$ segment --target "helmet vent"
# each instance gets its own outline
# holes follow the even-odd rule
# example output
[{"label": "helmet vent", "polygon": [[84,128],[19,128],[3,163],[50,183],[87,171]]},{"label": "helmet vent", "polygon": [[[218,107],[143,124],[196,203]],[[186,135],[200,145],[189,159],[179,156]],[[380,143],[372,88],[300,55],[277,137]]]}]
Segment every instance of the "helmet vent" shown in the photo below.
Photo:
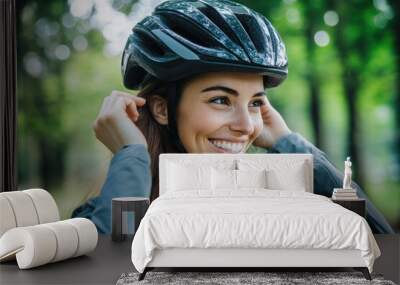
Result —
[{"label": "helmet vent", "polygon": [[157,40],[150,36],[146,33],[139,30],[136,30],[134,34],[133,35],[134,39],[141,48],[144,51],[152,55],[152,56],[159,57],[164,56],[167,52],[168,48],[161,45]]},{"label": "helmet vent", "polygon": [[256,19],[257,15],[251,16],[252,15],[242,14],[235,14],[252,41],[256,49],[259,53],[264,53],[265,51],[265,47],[266,43],[264,38],[265,36],[260,27]]},{"label": "helmet vent", "polygon": [[197,8],[206,16],[206,17],[210,19],[210,21],[214,23],[217,27],[221,29],[226,36],[232,41],[241,46],[240,41],[237,36],[237,35],[228,24],[224,18],[220,15],[218,11],[217,11],[212,7],[205,6]]},{"label": "helmet vent", "polygon": [[158,15],[164,24],[172,31],[192,43],[204,47],[216,48],[215,47],[219,46],[218,41],[208,34],[206,33],[196,25],[188,25],[187,19],[183,19],[180,15],[175,15],[171,17],[170,15]]}]

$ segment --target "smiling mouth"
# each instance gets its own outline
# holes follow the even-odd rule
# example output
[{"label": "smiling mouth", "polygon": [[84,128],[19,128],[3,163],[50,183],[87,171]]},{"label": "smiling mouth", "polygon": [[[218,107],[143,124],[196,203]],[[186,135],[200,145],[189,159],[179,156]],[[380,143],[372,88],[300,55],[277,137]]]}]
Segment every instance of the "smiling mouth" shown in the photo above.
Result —
[{"label": "smiling mouth", "polygon": [[208,139],[208,140],[213,147],[213,148],[217,150],[217,152],[230,153],[242,153],[244,150],[247,144],[245,143],[234,143],[227,141],[222,140]]}]

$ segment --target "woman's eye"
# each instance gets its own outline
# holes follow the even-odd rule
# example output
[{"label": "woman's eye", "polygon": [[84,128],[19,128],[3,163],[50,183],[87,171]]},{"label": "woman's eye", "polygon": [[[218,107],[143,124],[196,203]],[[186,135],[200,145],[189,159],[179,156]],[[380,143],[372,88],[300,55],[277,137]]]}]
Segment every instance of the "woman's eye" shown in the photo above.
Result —
[{"label": "woman's eye", "polygon": [[229,104],[229,101],[227,97],[217,97],[212,99],[208,102],[219,104]]},{"label": "woman's eye", "polygon": [[252,102],[252,106],[250,107],[259,107],[263,105],[264,105],[264,101],[262,100],[257,100]]},{"label": "woman's eye", "polygon": [[[211,99],[209,102],[218,104],[219,105],[223,104],[228,105],[230,104],[229,98],[227,97],[218,97]],[[259,107],[265,104],[263,100],[256,100],[250,103],[250,107]]]}]

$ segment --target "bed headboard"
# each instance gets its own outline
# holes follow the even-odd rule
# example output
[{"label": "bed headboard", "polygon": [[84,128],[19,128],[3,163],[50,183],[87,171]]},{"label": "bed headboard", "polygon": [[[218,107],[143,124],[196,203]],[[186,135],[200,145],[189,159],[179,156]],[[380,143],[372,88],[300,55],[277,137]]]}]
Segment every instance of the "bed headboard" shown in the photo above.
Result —
[{"label": "bed headboard", "polygon": [[[229,169],[260,169],[264,168],[273,170],[281,175],[283,179],[288,179],[295,183],[301,184],[300,186],[304,188],[306,192],[313,193],[313,158],[312,154],[278,154],[274,153],[256,154],[223,154],[205,153],[201,154],[189,153],[168,153],[159,155],[159,195],[163,194],[167,191],[165,186],[168,178],[167,172],[168,168],[168,163],[172,162],[190,167],[193,166],[211,166],[216,168]],[[301,175],[300,180],[298,175]]]}]

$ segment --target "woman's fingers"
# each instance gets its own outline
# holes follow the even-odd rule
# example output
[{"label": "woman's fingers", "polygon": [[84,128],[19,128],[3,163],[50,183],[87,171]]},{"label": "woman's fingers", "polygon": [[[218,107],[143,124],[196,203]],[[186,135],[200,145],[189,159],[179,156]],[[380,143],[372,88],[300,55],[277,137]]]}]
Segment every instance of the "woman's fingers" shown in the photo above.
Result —
[{"label": "woman's fingers", "polygon": [[124,92],[120,91],[113,90],[115,91],[112,91],[111,96],[120,96],[127,99],[132,100],[137,104],[140,106],[142,106],[144,105],[146,100],[144,98]]},{"label": "woman's fingers", "polygon": [[140,107],[144,105],[146,101],[144,98],[138,97],[134,95],[120,91],[113,90],[111,95],[106,97],[104,101],[104,108],[101,113],[105,114],[105,109],[107,109],[111,112],[108,113],[118,113],[122,111],[126,113],[131,120],[135,121],[139,118],[139,113],[137,109],[138,105]]},{"label": "woman's fingers", "polygon": [[127,117],[132,120],[138,115],[135,102],[133,100],[125,98],[122,96],[116,96],[116,97],[113,102],[112,111],[111,113],[116,119],[122,116]]},{"label": "woman's fingers", "polygon": [[104,98],[100,111],[92,127],[98,140],[99,140],[114,153],[124,145],[134,143],[139,143],[147,146],[146,139],[139,129],[134,123],[139,117],[138,108],[145,104],[145,99],[119,91],[112,91],[110,95]]},{"label": "woman's fingers", "polygon": [[268,118],[273,108],[269,103],[265,103],[265,104],[261,106],[261,114],[264,120]]},{"label": "woman's fingers", "polygon": [[126,110],[128,114],[128,115],[134,122],[138,119],[139,115],[136,105],[136,104],[129,99],[126,99],[125,97]]}]

